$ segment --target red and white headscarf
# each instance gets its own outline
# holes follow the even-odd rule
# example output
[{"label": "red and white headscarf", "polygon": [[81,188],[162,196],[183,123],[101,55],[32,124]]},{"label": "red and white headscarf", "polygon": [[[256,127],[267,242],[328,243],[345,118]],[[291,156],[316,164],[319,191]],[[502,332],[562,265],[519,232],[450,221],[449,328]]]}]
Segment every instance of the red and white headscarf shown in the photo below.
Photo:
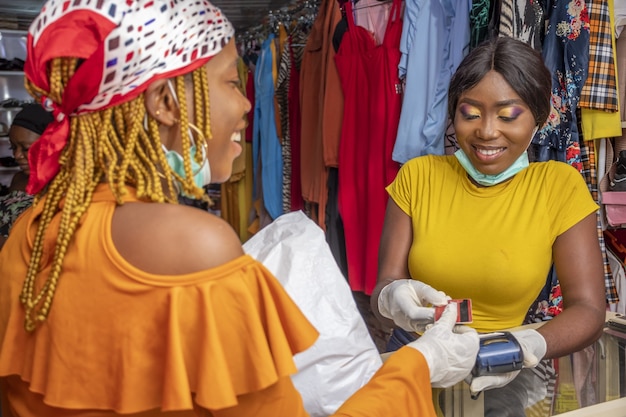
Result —
[{"label": "red and white headscarf", "polygon": [[54,114],[55,120],[29,150],[29,162],[31,169],[27,191],[32,194],[40,192],[59,171],[59,157],[68,140],[69,132],[68,116],[97,111],[126,102],[138,96],[152,81],[188,73],[203,65],[223,48],[234,35],[234,29],[218,8],[205,0],[48,0],[29,28],[25,74],[31,82],[45,91],[49,91],[48,64],[54,57],[79,57],[82,62],[65,89],[61,102],[56,103],[47,97],[42,97],[42,105]]}]

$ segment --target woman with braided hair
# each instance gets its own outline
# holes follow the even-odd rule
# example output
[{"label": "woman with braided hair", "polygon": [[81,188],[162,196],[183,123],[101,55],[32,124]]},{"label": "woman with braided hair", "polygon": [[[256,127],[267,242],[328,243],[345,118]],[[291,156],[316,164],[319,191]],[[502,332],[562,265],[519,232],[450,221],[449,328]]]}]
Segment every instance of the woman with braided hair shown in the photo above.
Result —
[{"label": "woman with braided hair", "polygon": [[[221,218],[177,203],[178,194],[205,199],[203,185],[225,181],[230,176],[232,163],[242,150],[238,140],[251,104],[240,92],[233,28],[219,10],[205,0],[128,0],[71,1],[48,0],[29,29],[25,70],[28,91],[55,117],[29,152],[30,175],[27,190],[36,196],[32,206],[16,222],[0,256],[0,396],[3,416],[107,417],[112,416],[306,416],[303,403],[289,376],[296,371],[292,356],[310,347],[318,334],[269,271],[244,252],[235,231]],[[398,416],[434,415],[430,386],[450,386],[469,374],[479,346],[476,332],[453,328],[457,310],[452,304],[441,319],[418,341],[395,353],[369,383],[338,410],[336,416],[384,416],[392,407]]]}]

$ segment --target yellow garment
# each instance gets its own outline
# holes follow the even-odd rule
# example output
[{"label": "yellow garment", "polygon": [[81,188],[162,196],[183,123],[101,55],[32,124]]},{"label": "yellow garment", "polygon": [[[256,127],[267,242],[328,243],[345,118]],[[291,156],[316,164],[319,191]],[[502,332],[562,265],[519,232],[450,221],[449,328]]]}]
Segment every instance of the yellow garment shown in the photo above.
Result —
[{"label": "yellow garment", "polygon": [[521,325],[528,309],[543,287],[552,262],[552,245],[556,238],[598,208],[591,196],[582,176],[572,167],[564,163],[553,161],[532,164],[507,182],[490,187],[479,188],[472,184],[454,156],[425,156],[410,160],[401,169],[396,179],[387,189],[391,197],[405,213],[412,218],[413,240],[409,255],[409,270],[412,278],[426,283],[454,298],[471,298],[473,305],[473,327],[480,332],[490,332]]},{"label": "yellow garment", "polygon": [[602,110],[583,108],[581,108],[581,122],[584,140],[589,140],[613,137],[617,137],[622,135],[621,118],[620,112],[607,112]]},{"label": "yellow garment", "polygon": [[[622,136],[621,115],[622,111],[608,112],[597,109],[581,108],[581,122],[583,137],[584,140],[589,140]],[[608,1],[610,20],[610,27],[614,28],[614,1]],[[615,31],[611,30],[613,58],[614,63],[617,63],[616,50],[616,42],[614,32]],[[615,69],[615,78],[616,86],[619,86],[618,71]],[[621,108],[620,97],[620,93],[617,94],[618,104],[618,108]]]},{"label": "yellow garment", "polygon": [[[3,417],[152,417],[160,416],[179,417],[307,417],[302,401],[289,376],[295,372],[293,355],[309,347],[318,335],[275,278],[259,263],[247,255],[216,268],[179,276],[154,275],[139,270],[126,262],[116,251],[111,238],[111,221],[116,203],[107,185],[100,185],[68,251],[49,317],[32,334],[23,330],[24,312],[19,300],[35,231],[33,220],[40,214],[43,202],[27,211],[17,222],[0,255],[0,388]],[[344,404],[336,417],[383,417],[392,414],[399,417],[435,416],[430,394],[429,371],[423,356],[415,349],[405,347],[392,356],[367,385]],[[48,276],[54,233],[45,242],[43,275]],[[51,231],[59,227],[58,215],[52,222]],[[138,201],[132,191],[124,201]]]}]

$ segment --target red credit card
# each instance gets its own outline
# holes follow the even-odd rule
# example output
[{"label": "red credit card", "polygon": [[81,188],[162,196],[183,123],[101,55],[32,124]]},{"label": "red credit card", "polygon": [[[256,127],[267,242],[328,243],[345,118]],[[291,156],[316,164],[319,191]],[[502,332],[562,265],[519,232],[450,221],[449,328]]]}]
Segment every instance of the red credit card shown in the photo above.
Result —
[{"label": "red credit card", "polygon": [[[472,312],[472,308],[471,299],[453,299],[448,302],[457,304],[457,317],[456,324],[465,324],[473,322]],[[435,306],[435,321],[439,320],[446,306]]]}]

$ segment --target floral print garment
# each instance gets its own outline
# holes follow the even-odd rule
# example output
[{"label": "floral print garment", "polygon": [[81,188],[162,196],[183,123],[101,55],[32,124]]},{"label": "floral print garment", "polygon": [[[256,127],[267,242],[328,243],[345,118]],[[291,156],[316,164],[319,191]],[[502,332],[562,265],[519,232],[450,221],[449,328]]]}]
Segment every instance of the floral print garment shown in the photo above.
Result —
[{"label": "floral print garment", "polygon": [[0,197],[0,235],[7,237],[10,229],[15,221],[23,211],[27,209],[32,204],[33,196],[21,191],[13,191],[8,194]]},{"label": "floral print garment", "polygon": [[584,0],[555,0],[548,12],[550,22],[544,42],[542,53],[546,65],[552,74],[552,108],[547,122],[535,136],[532,143],[538,161],[555,160],[566,162],[580,170],[583,168],[580,157],[579,135],[576,112],[580,98],[581,91],[587,77],[589,58],[589,16]]}]

